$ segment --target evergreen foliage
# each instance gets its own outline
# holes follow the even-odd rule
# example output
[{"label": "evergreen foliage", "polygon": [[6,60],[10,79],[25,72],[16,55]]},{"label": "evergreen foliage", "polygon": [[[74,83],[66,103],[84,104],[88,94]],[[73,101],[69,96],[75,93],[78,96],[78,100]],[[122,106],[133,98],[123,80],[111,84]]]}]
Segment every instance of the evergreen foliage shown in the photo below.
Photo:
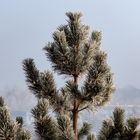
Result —
[{"label": "evergreen foliage", "polygon": [[84,122],[82,127],[81,128],[78,133],[78,138],[79,140],[83,140],[84,136],[90,135],[89,134],[91,128],[91,124],[89,124],[86,122]]},{"label": "evergreen foliage", "polygon": [[140,129],[139,131],[138,127],[140,123],[140,119],[133,117],[131,117],[126,120],[125,117],[124,110],[120,108],[115,108],[114,113],[113,111],[113,116],[109,119],[108,120],[104,120],[103,123],[102,127],[98,136],[98,140],[140,140]]},{"label": "evergreen foliage", "polygon": [[47,100],[45,99],[41,99],[37,102],[39,103],[32,109],[32,113],[34,117],[35,121],[34,120],[35,130],[36,134],[37,132],[38,137],[39,137],[45,140],[50,140],[55,139],[53,140],[57,139],[58,135],[57,134],[57,130],[56,125],[52,118],[48,115],[48,110],[49,104]]},{"label": "evergreen foliage", "polygon": [[7,107],[4,103],[4,101],[2,97],[0,97],[0,140],[31,140],[31,136],[29,132],[30,131],[28,131],[23,128],[22,127],[23,121],[20,121],[23,119],[20,117],[18,117],[17,122],[13,121],[11,118],[9,111]]},{"label": "evergreen foliage", "polygon": [[16,122],[20,125],[18,126],[23,127],[23,122],[24,124],[23,119],[20,115],[19,117],[16,117]]},{"label": "evergreen foliage", "polygon": [[94,134],[91,134],[87,136],[87,140],[96,140],[96,138]]},{"label": "evergreen foliage", "polygon": [[[25,59],[23,62],[23,69],[25,73],[27,85],[32,92],[38,99],[38,103],[36,107],[32,110],[33,117],[35,118],[35,132],[43,139],[59,139],[57,138],[68,140],[74,139],[75,140],[79,139],[83,139],[85,135],[88,135],[88,139],[94,139],[93,135],[89,135],[90,126],[89,124],[85,123],[83,124],[82,128],[78,128],[78,120],[79,112],[87,109],[92,110],[96,108],[100,107],[107,103],[110,99],[114,90],[112,78],[112,74],[110,68],[107,63],[107,54],[100,49],[101,43],[101,32],[94,31],[89,35],[89,26],[85,25],[81,22],[82,13],[73,13],[69,12],[65,14],[68,18],[67,23],[68,24],[59,26],[53,34],[53,41],[48,43],[44,49],[47,59],[51,62],[53,70],[59,74],[67,76],[69,79],[66,83],[66,85],[60,89],[57,89],[53,76],[53,74],[49,71],[40,72],[36,67],[33,59],[31,58]],[[80,79],[84,76],[86,77],[82,86],[79,86]],[[52,110],[55,116],[54,120],[52,116],[48,115],[48,110]],[[47,98],[48,103],[44,102]]]},{"label": "evergreen foliage", "polygon": [[58,126],[59,130],[59,136],[60,140],[73,140],[74,139],[74,135],[72,127],[72,125],[71,121],[67,115],[62,115],[64,116],[60,115],[59,115],[57,119]]},{"label": "evergreen foliage", "polygon": [[0,97],[0,107],[3,107],[4,105],[4,101],[2,97]]}]

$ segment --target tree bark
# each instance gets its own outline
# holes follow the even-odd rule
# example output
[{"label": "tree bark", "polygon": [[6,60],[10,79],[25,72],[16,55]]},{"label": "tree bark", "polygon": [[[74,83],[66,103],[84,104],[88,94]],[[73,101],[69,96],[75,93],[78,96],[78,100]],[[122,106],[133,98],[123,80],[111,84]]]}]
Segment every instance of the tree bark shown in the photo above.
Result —
[{"label": "tree bark", "polygon": [[[78,140],[78,126],[77,128],[78,122],[78,109],[79,107],[77,99],[74,99],[73,113],[73,124],[74,136],[74,140]],[[74,81],[74,82],[77,86],[78,82],[78,75],[76,67],[75,70],[75,74],[73,75]],[[75,53],[74,57],[75,59],[78,52],[78,49],[79,45],[78,44],[75,48]]]},{"label": "tree bark", "polygon": [[[78,100],[74,99],[74,103],[73,114],[73,124],[74,136],[74,140],[78,140],[78,130],[77,126],[78,122],[78,106],[77,101]],[[74,78],[74,83],[77,84],[78,80],[78,76],[75,75]]]},{"label": "tree bark", "polygon": [[73,111],[73,122],[74,136],[74,140],[78,140],[78,130],[77,126],[78,122],[78,111]]}]

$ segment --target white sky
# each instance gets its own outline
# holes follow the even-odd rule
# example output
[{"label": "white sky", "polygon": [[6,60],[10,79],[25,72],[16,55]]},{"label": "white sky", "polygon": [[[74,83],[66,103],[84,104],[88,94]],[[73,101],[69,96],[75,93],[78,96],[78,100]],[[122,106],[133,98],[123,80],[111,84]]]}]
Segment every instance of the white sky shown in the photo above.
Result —
[{"label": "white sky", "polygon": [[[64,12],[71,11],[79,11],[83,13],[83,22],[91,26],[91,29],[97,30],[101,30],[103,34],[102,48],[108,53],[108,61],[111,67],[114,74],[114,81],[117,87],[122,87],[126,85],[132,85],[139,88],[140,80],[140,15],[140,1],[138,0],[98,0],[1,0],[0,3],[0,89],[3,89],[9,87],[27,88],[25,81],[24,74],[22,67],[22,60],[29,57],[34,58],[37,65],[41,70],[48,69],[48,62],[46,62],[46,58],[42,49],[47,42],[51,40],[51,35],[59,25],[65,23],[66,17]],[[62,81],[58,76],[57,81],[58,85],[60,85]]]}]

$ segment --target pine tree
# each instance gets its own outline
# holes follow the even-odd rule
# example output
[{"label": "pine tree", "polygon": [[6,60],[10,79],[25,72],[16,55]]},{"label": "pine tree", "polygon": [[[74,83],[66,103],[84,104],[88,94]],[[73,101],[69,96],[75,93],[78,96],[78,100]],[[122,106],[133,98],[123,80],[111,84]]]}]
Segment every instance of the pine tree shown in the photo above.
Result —
[{"label": "pine tree", "polygon": [[119,108],[115,108],[114,113],[113,111],[113,116],[108,119],[103,121],[103,123],[102,127],[98,136],[98,140],[140,140],[140,129],[138,129],[138,127],[140,123],[140,119],[135,117],[131,117],[126,120],[124,112],[125,112],[124,109]]},{"label": "pine tree", "polygon": [[23,121],[22,117],[17,117],[16,121],[14,121],[12,120],[8,109],[4,102],[3,98],[1,96],[0,99],[0,140],[31,140],[31,136],[29,131],[25,130],[23,127]]},{"label": "pine tree", "polygon": [[[43,139],[51,139],[51,136],[54,140],[59,138],[62,140],[75,140],[82,139],[85,135],[89,135],[89,131],[90,129],[90,125],[84,122],[82,128],[78,128],[78,119],[79,113],[85,110],[91,110],[97,109],[107,103],[110,99],[114,90],[112,79],[112,74],[110,68],[107,63],[107,54],[100,49],[101,43],[101,32],[93,31],[89,36],[89,26],[84,25],[81,21],[82,13],[73,13],[69,12],[65,14],[68,18],[67,23],[68,24],[59,26],[53,34],[53,41],[48,43],[48,44],[44,49],[47,59],[51,62],[53,70],[59,74],[67,76],[69,79],[66,83],[64,87],[57,89],[52,72],[48,71],[41,72],[37,69],[33,59],[31,58],[25,59],[23,62],[23,68],[25,72],[26,80],[29,88],[38,99],[38,103],[36,107],[31,111],[35,119],[35,130],[38,135]],[[49,109],[55,114],[55,118],[48,114]],[[93,135],[90,135],[87,139],[93,139]],[[84,81],[82,86],[79,85],[80,81]],[[43,100],[47,100],[47,103]]]}]

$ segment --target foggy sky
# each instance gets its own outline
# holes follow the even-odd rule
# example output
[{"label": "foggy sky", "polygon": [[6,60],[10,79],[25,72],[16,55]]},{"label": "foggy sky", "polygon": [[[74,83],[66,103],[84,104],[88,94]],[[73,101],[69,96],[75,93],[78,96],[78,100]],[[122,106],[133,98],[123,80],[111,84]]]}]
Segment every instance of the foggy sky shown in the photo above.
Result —
[{"label": "foggy sky", "polygon": [[[139,88],[140,86],[140,43],[140,0],[103,0],[46,0],[1,0],[0,3],[0,89],[16,87],[23,89],[27,88],[25,82],[24,73],[22,69],[22,63],[23,59],[31,57],[34,58],[38,68],[42,70],[46,69],[50,69],[49,64],[46,60],[46,58],[42,49],[47,43],[47,42],[52,40],[52,34],[59,25],[66,23],[66,18],[65,13],[68,11],[73,11],[71,12],[79,11],[83,13],[83,23],[90,25],[91,30],[97,30],[102,31],[103,35],[102,45],[102,49],[108,53],[108,62],[111,67],[114,74],[114,82],[117,87],[122,87],[126,85],[132,85]],[[60,86],[62,82],[61,77],[56,77],[57,83]]]}]

